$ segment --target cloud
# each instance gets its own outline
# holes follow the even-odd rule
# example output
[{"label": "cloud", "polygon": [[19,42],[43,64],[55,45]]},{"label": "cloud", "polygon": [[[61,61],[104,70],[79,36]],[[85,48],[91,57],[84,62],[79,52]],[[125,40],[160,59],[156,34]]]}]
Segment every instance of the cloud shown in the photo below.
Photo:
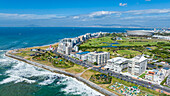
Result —
[{"label": "cloud", "polygon": [[39,19],[60,19],[65,18],[80,19],[78,20],[83,19],[83,20],[87,19],[85,20],[90,19],[99,19],[107,17],[118,17],[123,16],[128,14],[131,15],[138,15],[145,14],[143,15],[156,14],[163,14],[170,13],[170,9],[148,9],[146,10],[137,10],[121,11],[100,11],[94,12],[87,14],[83,14],[71,16],[64,16],[53,14],[41,14],[43,15],[35,14],[14,14],[4,13],[0,13],[0,18],[3,19],[17,19],[21,20],[22,19],[26,20]]},{"label": "cloud", "polygon": [[147,1],[152,1],[150,0],[144,0]]},{"label": "cloud", "polygon": [[0,18],[13,19],[29,19],[27,20],[34,19],[50,19],[59,18],[63,18],[66,16],[58,16],[54,14],[47,14],[43,15],[31,14],[12,14],[4,13],[0,13]]},{"label": "cloud", "polygon": [[119,6],[127,6],[127,3],[119,3]]},{"label": "cloud", "polygon": [[170,9],[149,9],[145,10],[134,10],[126,11],[123,13],[127,13],[138,14],[157,14],[166,13],[170,13]]},{"label": "cloud", "polygon": [[155,22],[158,22],[157,26],[162,25],[170,26],[169,24],[170,22],[170,9],[148,9],[144,10],[138,10],[120,11],[98,11],[86,14],[73,15],[69,16],[63,16],[55,14],[42,14],[44,15],[36,14],[14,14],[4,13],[0,13],[0,22],[1,22],[0,26],[25,26],[23,25],[36,26],[95,26],[95,24],[103,24],[107,25],[114,24],[121,24],[138,25],[138,23],[145,25],[147,25],[154,26]]},{"label": "cloud", "polygon": [[98,18],[102,17],[106,17],[105,16],[117,13],[119,12],[111,11],[97,11],[99,12],[94,12],[90,14],[87,15],[90,17],[97,18],[100,17]]},{"label": "cloud", "polygon": [[87,14],[83,14],[72,16],[70,16],[71,18],[80,20],[83,19],[83,20],[86,19],[86,20],[89,19],[99,19],[107,17],[118,17],[128,15],[133,15],[131,16],[140,15],[149,15],[156,14],[158,15],[163,14],[170,13],[170,9],[148,9],[146,10],[136,10],[122,11],[100,11],[94,12]]},{"label": "cloud", "polygon": [[96,11],[98,12],[93,12],[89,14],[84,14],[72,16],[73,19],[86,19],[84,18],[89,19],[100,19],[111,15],[114,14],[117,16],[121,14],[120,12],[116,11]]}]

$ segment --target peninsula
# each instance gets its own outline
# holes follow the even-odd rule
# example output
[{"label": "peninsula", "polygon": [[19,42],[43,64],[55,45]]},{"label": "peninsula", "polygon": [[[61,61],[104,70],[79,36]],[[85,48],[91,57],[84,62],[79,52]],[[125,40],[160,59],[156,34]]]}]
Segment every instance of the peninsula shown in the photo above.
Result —
[{"label": "peninsula", "polygon": [[169,74],[170,74],[169,58],[170,42],[168,38],[159,38],[157,33],[153,31],[144,32],[143,34],[137,34],[138,30],[133,32],[129,31],[126,33],[110,33],[106,32],[88,33],[84,35],[78,37],[72,38],[64,38],[58,43],[52,45],[46,46],[34,47],[11,50],[6,53],[7,56],[23,61],[36,66],[44,68],[51,71],[67,75],[75,78],[81,81],[105,95],[111,96],[122,95],[140,96],[151,95],[151,96],[170,95],[170,88],[169,84],[170,78]]}]

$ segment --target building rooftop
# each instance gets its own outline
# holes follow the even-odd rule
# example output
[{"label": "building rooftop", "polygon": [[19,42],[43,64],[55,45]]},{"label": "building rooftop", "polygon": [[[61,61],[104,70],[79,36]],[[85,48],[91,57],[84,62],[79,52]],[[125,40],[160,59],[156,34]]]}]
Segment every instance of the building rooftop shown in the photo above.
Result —
[{"label": "building rooftop", "polygon": [[147,59],[147,58],[144,57],[144,55],[137,55],[139,56],[134,56],[136,57],[132,58],[132,60],[137,60],[135,61],[141,62]]},{"label": "building rooftop", "polygon": [[75,54],[80,54],[81,55],[90,53],[90,51],[86,51],[77,53]]},{"label": "building rooftop", "polygon": [[97,55],[101,54],[110,53],[108,52],[98,51],[100,52],[90,52],[89,55]]},{"label": "building rooftop", "polygon": [[127,32],[155,32],[152,30],[127,30]]},{"label": "building rooftop", "polygon": [[128,61],[128,59],[121,57],[118,57],[110,59],[107,61],[114,62],[120,64],[126,61],[127,59]]}]

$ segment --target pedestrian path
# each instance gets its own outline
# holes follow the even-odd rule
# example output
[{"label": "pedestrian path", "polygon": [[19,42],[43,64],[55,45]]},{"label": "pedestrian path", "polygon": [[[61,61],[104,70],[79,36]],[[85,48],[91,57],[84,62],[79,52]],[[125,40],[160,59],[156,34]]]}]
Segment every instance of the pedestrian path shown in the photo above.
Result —
[{"label": "pedestrian path", "polygon": [[87,69],[80,73],[76,74],[77,77],[79,77],[86,71],[93,68],[94,67],[91,67],[87,68]]}]

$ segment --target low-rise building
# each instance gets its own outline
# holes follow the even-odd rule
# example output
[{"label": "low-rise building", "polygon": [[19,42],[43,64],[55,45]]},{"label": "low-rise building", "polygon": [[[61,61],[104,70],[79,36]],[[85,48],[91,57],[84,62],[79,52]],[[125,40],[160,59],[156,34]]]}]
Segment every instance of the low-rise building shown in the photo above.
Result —
[{"label": "low-rise building", "polygon": [[90,52],[88,55],[88,61],[92,63],[96,62],[98,65],[106,64],[108,59],[110,59],[110,53],[108,52]]},{"label": "low-rise building", "polygon": [[170,36],[164,36],[158,35],[154,35],[153,38],[162,39],[166,40],[170,40]]},{"label": "low-rise building", "polygon": [[[155,70],[155,69],[151,71],[150,71],[145,75],[145,79],[152,81],[158,84],[160,84],[168,75],[169,77],[170,71],[170,69],[165,69],[163,68],[159,70]],[[167,83],[167,82],[166,81],[166,83]]]},{"label": "low-rise building", "polygon": [[128,67],[128,59],[121,57],[118,57],[114,58],[107,60],[107,65],[104,67],[112,71],[116,72],[120,72]]},{"label": "low-rise building", "polygon": [[149,71],[145,76],[145,79],[152,81],[154,81],[154,78],[155,72],[153,72]]},{"label": "low-rise building", "polygon": [[88,58],[87,59],[87,54],[91,52],[88,51],[84,51],[86,52],[82,52],[76,53],[76,58],[80,59],[81,60],[87,60]]},{"label": "low-rise building", "polygon": [[122,38],[121,37],[117,37],[116,40],[122,40]]},{"label": "low-rise building", "polygon": [[137,76],[143,73],[144,72],[145,72],[147,65],[147,58],[144,57],[144,55],[139,55],[131,59],[129,59],[128,64],[128,72],[132,74],[133,75],[137,75]]}]

